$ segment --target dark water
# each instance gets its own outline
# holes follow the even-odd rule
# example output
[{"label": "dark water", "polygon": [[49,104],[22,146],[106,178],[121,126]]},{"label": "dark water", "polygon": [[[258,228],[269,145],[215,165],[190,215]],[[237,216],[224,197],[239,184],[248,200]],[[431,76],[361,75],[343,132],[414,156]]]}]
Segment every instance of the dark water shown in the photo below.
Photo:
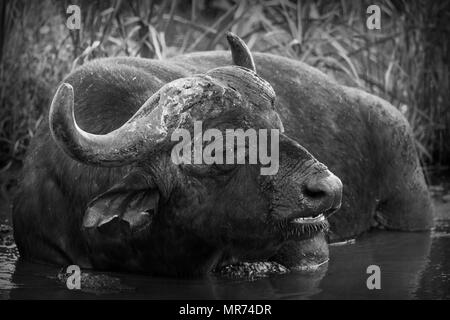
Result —
[{"label": "dark water", "polygon": [[[342,245],[331,245],[330,250],[330,261],[315,272],[303,273],[296,272],[253,280],[233,280],[212,276],[200,279],[182,279],[160,278],[131,274],[88,272],[83,271],[81,290],[68,290],[64,282],[58,279],[60,268],[29,263],[20,260],[15,245],[0,245],[0,299],[100,299],[104,298],[123,299],[450,299],[450,203],[436,202],[436,227],[434,231],[426,233],[411,233],[382,231],[370,232],[359,238],[353,243]],[[378,265],[381,271],[381,290],[369,290],[366,284],[368,276],[366,268],[371,265]]]},{"label": "dark water", "polygon": [[[363,298],[376,299],[384,298],[415,299],[450,299],[450,220],[441,220],[437,229],[431,233],[370,232],[352,244],[332,246],[330,262],[319,270],[311,273],[293,273],[254,280],[232,280],[214,277],[186,280],[158,278],[127,274],[89,272],[86,276],[101,284],[94,289],[88,286],[80,291],[68,290],[63,281],[57,280],[58,268],[21,262],[14,247],[0,247],[0,298],[5,299],[40,298],[61,298],[66,299],[77,298],[94,299],[103,298],[214,299],[339,299]],[[368,290],[366,284],[367,276],[366,270],[369,265],[378,265],[381,270],[381,290]]]}]

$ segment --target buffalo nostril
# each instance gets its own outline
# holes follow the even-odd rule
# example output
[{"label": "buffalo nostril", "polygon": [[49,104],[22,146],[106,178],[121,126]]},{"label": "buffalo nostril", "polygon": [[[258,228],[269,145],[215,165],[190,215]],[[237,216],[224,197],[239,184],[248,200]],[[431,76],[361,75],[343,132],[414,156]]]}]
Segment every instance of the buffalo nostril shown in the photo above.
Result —
[{"label": "buffalo nostril", "polygon": [[327,194],[327,192],[318,188],[314,185],[312,186],[306,186],[304,192],[304,193],[307,197],[316,199],[319,198],[325,197]]},{"label": "buffalo nostril", "polygon": [[324,172],[326,173],[316,174],[309,179],[305,184],[304,189],[304,194],[307,198],[316,202],[319,201],[325,206],[329,208],[326,209],[336,208],[340,207],[342,195],[342,183],[338,177],[333,174],[329,172]]}]

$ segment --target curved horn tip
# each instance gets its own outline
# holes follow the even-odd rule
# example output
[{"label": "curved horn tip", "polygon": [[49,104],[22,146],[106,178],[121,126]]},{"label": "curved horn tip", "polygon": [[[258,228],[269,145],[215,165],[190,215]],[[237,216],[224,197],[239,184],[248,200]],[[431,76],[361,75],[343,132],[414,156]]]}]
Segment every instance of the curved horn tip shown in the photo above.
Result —
[{"label": "curved horn tip", "polygon": [[232,32],[226,32],[227,41],[228,41],[232,55],[233,63],[236,65],[248,68],[256,72],[256,69],[253,58],[249,49],[243,40]]},{"label": "curved horn tip", "polygon": [[52,133],[54,133],[53,131],[55,123],[53,122],[61,122],[64,118],[72,116],[73,117],[74,92],[73,88],[70,84],[66,83],[62,83],[58,88],[51,103],[49,113],[49,122]]},{"label": "curved horn tip", "polygon": [[70,93],[68,94],[73,93],[73,86],[68,83],[63,83],[58,87],[57,91],[57,95],[61,93],[65,94]]},{"label": "curved horn tip", "polygon": [[[72,99],[73,101],[74,93],[73,86],[68,83],[62,83],[58,88],[52,102],[51,107],[53,108],[57,102],[59,107],[62,104],[58,103],[62,100],[65,101]],[[70,108],[71,104],[70,103],[68,104],[63,103],[62,106],[67,108],[67,104]]]}]

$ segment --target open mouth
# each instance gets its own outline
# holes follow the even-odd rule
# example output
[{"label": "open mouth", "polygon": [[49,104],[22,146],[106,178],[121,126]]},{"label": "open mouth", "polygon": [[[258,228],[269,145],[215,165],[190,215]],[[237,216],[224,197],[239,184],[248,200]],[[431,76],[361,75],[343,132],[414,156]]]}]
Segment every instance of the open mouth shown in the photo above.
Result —
[{"label": "open mouth", "polygon": [[296,218],[291,221],[291,223],[298,224],[312,224],[322,222],[326,220],[325,215],[322,213],[317,216],[303,217]]},{"label": "open mouth", "polygon": [[316,216],[300,217],[294,219],[288,220],[286,228],[288,232],[290,238],[297,238],[306,239],[311,238],[322,232],[327,232],[329,228],[329,224],[326,218],[326,213],[322,213]]},{"label": "open mouth", "polygon": [[281,220],[277,223],[279,231],[284,240],[304,240],[312,238],[320,233],[329,231],[329,224],[326,218],[329,216],[328,212],[323,212],[316,215],[298,217],[294,217]]}]

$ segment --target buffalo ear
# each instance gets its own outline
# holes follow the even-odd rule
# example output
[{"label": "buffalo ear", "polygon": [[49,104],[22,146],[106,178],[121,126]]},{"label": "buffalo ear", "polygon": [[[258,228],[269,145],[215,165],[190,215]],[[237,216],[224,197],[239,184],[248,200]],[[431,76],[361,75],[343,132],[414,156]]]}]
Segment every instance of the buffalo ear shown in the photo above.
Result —
[{"label": "buffalo ear", "polygon": [[236,65],[244,67],[256,72],[255,64],[251,53],[249,49],[243,40],[236,35],[230,32],[227,32],[227,40],[229,44],[232,55],[233,63]]},{"label": "buffalo ear", "polygon": [[148,184],[142,175],[132,173],[127,176],[120,182],[102,194],[93,199],[88,205],[83,221],[83,227],[92,231],[98,231],[100,234],[112,237],[127,237],[139,231],[146,229],[151,225],[153,217],[157,212],[159,197],[159,192]]}]

